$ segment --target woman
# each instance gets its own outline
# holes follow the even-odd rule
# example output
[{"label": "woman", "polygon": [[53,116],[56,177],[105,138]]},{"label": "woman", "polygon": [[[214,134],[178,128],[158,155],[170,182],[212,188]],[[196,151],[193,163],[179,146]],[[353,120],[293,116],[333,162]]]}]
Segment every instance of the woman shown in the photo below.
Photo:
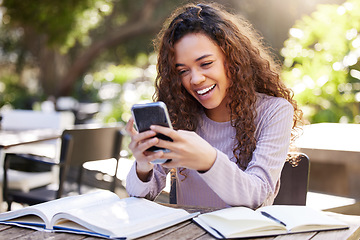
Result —
[{"label": "woman", "polygon": [[[153,125],[149,131],[138,134],[133,127],[133,119],[129,120],[126,128],[131,137],[130,147],[136,160],[127,178],[127,190],[129,195],[154,199],[165,186],[166,176],[172,168],[176,168],[177,203],[184,205],[196,205],[213,207],[246,206],[252,208],[271,204],[279,189],[279,181],[281,170],[286,159],[291,138],[295,136],[295,129],[301,117],[301,113],[292,97],[292,93],[279,79],[278,68],[262,45],[258,37],[248,23],[214,5],[190,4],[176,10],[159,35],[158,73],[154,100],[165,102],[169,110],[170,117],[175,130]],[[164,147],[171,152],[152,152],[144,151],[151,146]],[[173,142],[165,141],[154,138],[157,132],[172,137]],[[156,159],[173,159],[162,165],[149,163]]]}]

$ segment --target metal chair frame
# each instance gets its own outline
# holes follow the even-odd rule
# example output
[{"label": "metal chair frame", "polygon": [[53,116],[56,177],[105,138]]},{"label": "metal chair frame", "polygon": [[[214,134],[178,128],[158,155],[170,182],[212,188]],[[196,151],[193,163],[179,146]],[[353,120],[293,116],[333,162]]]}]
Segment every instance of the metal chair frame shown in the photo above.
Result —
[{"label": "metal chair frame", "polygon": [[30,190],[29,192],[9,189],[8,184],[8,178],[7,173],[11,159],[11,154],[6,154],[4,161],[4,170],[3,193],[4,199],[8,204],[8,210],[10,210],[12,201],[32,205],[62,197],[68,193],[67,184],[70,177],[76,172],[77,176],[73,179],[77,188],[77,193],[81,195],[82,191],[84,170],[82,166],[85,162],[116,158],[116,163],[115,172],[111,183],[109,189],[114,192],[117,180],[116,175],[119,163],[122,138],[121,127],[100,127],[98,128],[77,128],[64,130],[62,134],[61,141],[60,159],[57,163],[52,159],[22,154],[15,154],[27,161],[31,161],[49,165],[55,165],[59,166],[59,177],[57,189],[50,189],[49,185]]}]

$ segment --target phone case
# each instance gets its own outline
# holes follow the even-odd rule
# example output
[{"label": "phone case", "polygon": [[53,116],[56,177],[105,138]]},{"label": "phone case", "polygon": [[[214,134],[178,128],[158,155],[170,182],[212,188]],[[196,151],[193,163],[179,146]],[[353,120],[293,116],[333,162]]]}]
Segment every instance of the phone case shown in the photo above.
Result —
[{"label": "phone case", "polygon": [[154,103],[137,104],[133,105],[132,109],[131,109],[133,116],[135,120],[135,124],[139,132],[150,130],[150,126],[153,125],[158,125],[172,128],[171,122],[169,116],[165,103],[161,102],[152,102]]},{"label": "phone case", "polygon": [[[134,104],[131,110],[134,118],[136,127],[139,132],[150,130],[150,125],[158,125],[171,128],[172,130],[172,127],[168,112],[165,103],[159,101],[159,102],[148,103],[142,104]],[[156,147],[154,146],[146,150],[149,151],[168,151],[167,149]],[[162,134],[157,134],[156,137],[168,141],[172,141],[172,139]],[[163,163],[169,160],[165,159],[158,159],[153,161],[153,163]]]}]

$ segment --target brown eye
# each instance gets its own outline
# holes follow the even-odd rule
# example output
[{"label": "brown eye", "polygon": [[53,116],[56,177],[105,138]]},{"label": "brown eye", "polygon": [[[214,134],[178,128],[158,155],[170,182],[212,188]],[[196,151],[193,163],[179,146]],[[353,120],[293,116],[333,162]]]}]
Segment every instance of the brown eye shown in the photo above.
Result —
[{"label": "brown eye", "polygon": [[206,62],[201,64],[202,67],[210,66],[213,62],[212,61],[210,62]]},{"label": "brown eye", "polygon": [[188,71],[186,70],[179,70],[178,73],[180,75],[182,75],[186,73]]}]

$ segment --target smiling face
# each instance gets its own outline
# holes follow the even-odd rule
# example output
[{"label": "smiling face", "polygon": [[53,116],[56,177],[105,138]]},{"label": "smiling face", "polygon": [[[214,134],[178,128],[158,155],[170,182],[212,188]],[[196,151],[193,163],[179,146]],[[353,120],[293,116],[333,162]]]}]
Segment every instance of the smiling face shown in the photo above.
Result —
[{"label": "smiling face", "polygon": [[230,120],[230,113],[226,106],[228,101],[227,90],[230,84],[230,81],[227,77],[225,67],[225,57],[219,46],[215,44],[212,40],[205,35],[200,33],[192,33],[184,36],[174,45],[175,49],[175,56],[176,66],[178,73],[181,78],[182,84],[189,93],[205,108],[205,112],[209,118],[215,121],[222,122]]}]

